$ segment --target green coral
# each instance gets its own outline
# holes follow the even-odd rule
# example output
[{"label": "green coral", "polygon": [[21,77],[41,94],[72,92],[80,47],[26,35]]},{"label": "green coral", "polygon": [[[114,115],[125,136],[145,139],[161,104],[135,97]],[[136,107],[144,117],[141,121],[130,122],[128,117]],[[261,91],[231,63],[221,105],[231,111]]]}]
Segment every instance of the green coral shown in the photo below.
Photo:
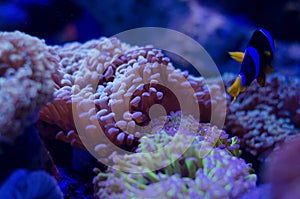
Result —
[{"label": "green coral", "polygon": [[[185,136],[191,136],[195,143],[205,140],[205,143],[211,146],[220,148],[228,150],[232,155],[239,156],[240,154],[239,146],[240,142],[239,138],[236,136],[229,138],[229,135],[223,130],[218,129],[216,126],[212,126],[208,123],[200,123],[195,120],[191,115],[187,116],[183,115],[182,116],[180,110],[168,116],[164,116],[156,119],[148,125],[148,129],[143,129],[149,133],[140,139],[141,143],[136,151],[137,152],[147,152],[157,150],[161,148],[172,140],[174,136],[179,134]],[[184,137],[183,140],[177,140],[182,143],[187,141]],[[191,144],[191,142],[188,138],[188,141]]]},{"label": "green coral", "polygon": [[[227,152],[221,149],[213,148],[205,158],[188,158],[183,161],[176,161],[171,165],[159,171],[160,172],[151,171],[143,173],[128,173],[118,170],[110,169],[108,173],[100,173],[95,177],[94,182],[97,188],[96,197],[101,198],[173,198],[231,198],[236,198],[247,192],[250,189],[255,187],[256,179],[256,175],[249,173],[250,167],[241,159],[231,155]],[[184,175],[180,170],[187,165],[185,169],[189,171],[189,176],[184,177]]]},{"label": "green coral", "polygon": [[[255,187],[256,179],[256,175],[250,173],[251,167],[243,160],[239,158],[239,140],[236,138],[229,138],[225,132],[208,124],[198,124],[196,132],[193,125],[188,127],[183,125],[173,134],[164,129],[160,130],[141,138],[137,151],[138,153],[122,156],[113,156],[112,158],[115,163],[114,168],[110,168],[106,173],[100,172],[94,179],[96,189],[95,196],[98,198],[187,198],[236,198],[247,192],[247,190]],[[187,119],[192,119],[183,115],[181,122]],[[173,118],[171,121],[179,121]]]}]

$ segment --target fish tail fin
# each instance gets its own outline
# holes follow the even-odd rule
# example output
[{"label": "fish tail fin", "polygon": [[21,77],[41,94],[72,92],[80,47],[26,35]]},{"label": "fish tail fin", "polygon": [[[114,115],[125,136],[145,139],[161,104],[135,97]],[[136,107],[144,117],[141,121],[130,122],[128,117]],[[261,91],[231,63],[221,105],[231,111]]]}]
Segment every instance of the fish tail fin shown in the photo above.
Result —
[{"label": "fish tail fin", "polygon": [[236,100],[237,96],[238,96],[242,89],[242,82],[240,74],[236,79],[234,83],[231,85],[232,86],[228,88],[227,91],[229,94],[230,95],[234,98],[233,99],[231,103],[233,104]]},{"label": "fish tail fin", "polygon": [[240,63],[242,63],[244,56],[244,52],[229,52],[229,54],[231,57],[233,59],[239,62]]}]

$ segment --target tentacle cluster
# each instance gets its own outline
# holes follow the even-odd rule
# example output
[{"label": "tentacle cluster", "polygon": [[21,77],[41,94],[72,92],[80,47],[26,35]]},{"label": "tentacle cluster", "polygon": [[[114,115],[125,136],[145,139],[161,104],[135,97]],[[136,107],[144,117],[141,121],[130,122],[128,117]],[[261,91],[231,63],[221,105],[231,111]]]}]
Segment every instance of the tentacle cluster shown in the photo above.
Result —
[{"label": "tentacle cluster", "polygon": [[[92,140],[89,144],[96,152],[106,154],[106,150],[112,144],[127,150],[132,150],[138,145],[138,139],[148,133],[144,130],[151,124],[152,119],[181,110],[187,115],[191,114],[200,108],[200,121],[210,121],[212,103],[217,104],[219,99],[211,100],[210,92],[218,92],[220,85],[216,84],[209,92],[203,77],[192,77],[187,73],[174,68],[168,57],[164,56],[160,50],[147,46],[143,48],[133,47],[123,43],[115,38],[103,38],[82,44],[74,43],[61,47],[55,46],[51,48],[51,53],[56,56],[59,62],[58,72],[53,74],[53,79],[56,85],[55,99],[42,110],[40,119],[48,123],[59,126],[62,130],[56,134],[56,138],[69,142],[73,145],[84,148],[82,139]],[[84,137],[77,134],[79,130],[83,132]],[[191,102],[181,103],[188,98]]]},{"label": "tentacle cluster", "polygon": [[[212,125],[208,123],[200,123],[195,120],[191,115],[188,116],[182,115],[181,110],[176,112],[171,112],[171,114],[167,116],[162,116],[158,118],[153,119],[147,130],[148,134],[141,138],[141,142],[136,150],[137,153],[144,152],[155,151],[166,145],[171,142],[174,136],[179,133],[185,136],[191,135],[193,136],[193,140],[197,145],[199,141],[200,142],[206,142],[208,146],[216,147],[221,149],[225,149],[233,155],[238,156],[240,155],[239,147],[240,141],[237,136],[231,137],[223,130],[218,129],[217,127]],[[185,142],[180,143],[177,145],[186,145],[191,144],[186,138]]]},{"label": "tentacle cluster", "polygon": [[39,119],[48,123],[59,126],[62,131],[55,133],[57,138],[78,147],[84,148],[77,133],[73,116],[72,103],[76,100],[74,94],[81,90],[91,90],[91,82],[98,82],[99,76],[103,74],[105,70],[110,64],[112,59],[122,54],[131,47],[121,42],[115,38],[101,38],[98,40],[92,40],[83,44],[77,43],[70,43],[63,46],[54,46],[49,49],[50,53],[60,61],[55,73],[52,74],[52,78],[55,83],[54,100],[41,110]]},{"label": "tentacle cluster", "polygon": [[17,31],[15,32],[1,32],[0,35],[0,114],[0,124],[1,134],[9,138],[13,139],[21,133],[25,127],[35,122],[38,110],[49,101],[51,100],[54,86],[51,75],[54,71],[58,61],[49,52],[49,50],[44,41]]},{"label": "tentacle cluster", "polygon": [[[180,91],[185,89],[190,85],[184,85],[187,83],[186,78],[187,75],[176,69],[169,63],[169,59],[164,57],[160,51],[155,49],[142,49],[131,52],[122,58],[128,62],[122,64],[117,67],[115,79],[105,87],[99,96],[99,103],[97,108],[99,120],[102,126],[106,126],[105,130],[109,136],[111,140],[116,140],[117,144],[121,145],[124,143],[131,144],[134,138],[140,138],[143,132],[138,128],[148,125],[151,119],[149,112],[151,107],[155,104],[159,104],[163,107],[168,115],[171,111],[181,110],[178,100],[179,95],[175,96],[174,91]],[[186,97],[191,96],[193,97],[193,90],[190,93],[186,92]]]},{"label": "tentacle cluster", "polygon": [[[239,96],[236,102],[229,107],[229,112],[226,119],[225,128],[231,133],[238,136],[241,140],[241,147],[252,154],[252,155],[263,158],[271,152],[276,147],[281,144],[284,140],[294,136],[299,130],[299,126],[300,106],[299,102],[300,90],[300,83],[298,78],[288,77],[284,77],[276,74],[267,78],[265,87],[260,88],[259,85],[255,82],[250,86],[246,92]],[[233,77],[227,74],[227,75],[222,76],[226,83],[233,81]]]},{"label": "tentacle cluster", "polygon": [[[139,197],[141,196],[149,198],[155,197],[174,198],[184,198],[188,197],[195,198],[236,198],[247,192],[247,190],[255,187],[256,175],[250,173],[250,167],[241,159],[235,156],[240,153],[232,153],[234,148],[238,151],[238,144],[232,141],[227,148],[220,149],[221,143],[227,143],[231,139],[225,140],[227,134],[223,131],[221,138],[219,129],[204,124],[200,124],[200,131],[193,132],[193,127],[185,127],[191,131],[178,132],[171,136],[164,130],[159,131],[147,136],[143,137],[137,149],[138,153],[125,156],[113,156],[115,162],[114,169],[109,169],[106,173],[98,171],[98,175],[94,178],[95,194],[95,198],[109,198],[118,197],[122,198],[129,197]],[[187,136],[196,132],[194,140],[183,154],[177,154],[178,148],[185,148],[187,143]],[[215,145],[205,144],[206,139],[220,139]],[[157,170],[151,170],[159,165],[163,165],[168,160],[163,158],[173,159],[173,161]],[[166,148],[156,156],[151,153],[163,148],[166,144],[170,144],[170,148]],[[134,171],[129,173],[123,172],[126,167],[126,171]],[[183,117],[187,120],[191,120],[191,117]],[[171,141],[176,139],[176,143]],[[184,132],[184,136],[180,135]],[[206,155],[202,155],[204,151]]]}]

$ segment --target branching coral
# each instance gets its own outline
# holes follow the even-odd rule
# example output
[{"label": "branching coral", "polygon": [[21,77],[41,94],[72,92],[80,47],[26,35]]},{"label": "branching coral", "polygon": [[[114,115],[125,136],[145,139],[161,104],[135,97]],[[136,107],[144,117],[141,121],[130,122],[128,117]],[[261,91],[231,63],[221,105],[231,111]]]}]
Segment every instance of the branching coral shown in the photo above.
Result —
[{"label": "branching coral", "polygon": [[28,172],[30,171],[20,169],[15,171],[0,187],[0,198],[13,198],[17,199],[32,198],[57,199],[62,199],[63,195],[59,188],[55,179],[44,171],[40,171]]},{"label": "branching coral", "polygon": [[143,48],[132,47],[119,41],[115,38],[101,38],[81,45],[77,43],[67,45],[63,47],[53,47],[51,51],[59,60],[58,72],[53,75],[53,79],[56,85],[55,99],[42,110],[40,119],[46,122],[60,127],[62,131],[57,133],[56,137],[72,144],[83,148],[82,139],[90,140],[88,148],[103,156],[110,153],[106,150],[113,144],[130,151],[137,146],[138,140],[144,133],[144,127],[148,125],[152,119],[171,112],[180,110],[184,112],[199,117],[199,108],[201,113],[200,120],[208,122],[210,120],[212,103],[218,104],[219,98],[211,100],[210,92],[217,93],[220,89],[217,83],[209,92],[203,77],[191,77],[188,73],[174,68],[169,59],[163,55],[161,51],[147,46]]},{"label": "branching coral", "polygon": [[53,88],[53,82],[51,76],[51,74],[54,70],[57,63],[56,59],[49,53],[48,48],[43,41],[20,32],[1,32],[0,35],[0,97],[0,121],[1,135],[13,139],[22,132],[23,128],[33,123],[37,116],[37,111],[52,98]]},{"label": "branching coral", "polygon": [[129,46],[122,43],[115,38],[108,39],[106,38],[102,38],[98,40],[92,40],[83,44],[75,43],[66,44],[63,47],[57,46],[50,48],[50,52],[60,61],[56,71],[52,76],[56,86],[54,94],[54,100],[41,110],[40,119],[50,124],[54,124],[58,126],[62,129],[56,136],[58,138],[77,146],[82,147],[83,146],[77,134],[72,111],[72,94],[74,93],[74,89],[91,89],[91,84],[99,81],[99,76],[103,74],[113,58],[123,53],[130,48]]},{"label": "branching coral", "polygon": [[[206,142],[205,146],[217,147],[221,149],[225,149],[233,155],[238,156],[240,155],[239,148],[239,139],[236,137],[231,137],[224,131],[219,129],[215,126],[212,126],[208,123],[200,123],[195,120],[191,115],[189,116],[181,115],[183,114],[179,111],[175,112],[171,112],[171,114],[167,116],[162,116],[153,120],[151,124],[153,126],[148,126],[147,135],[141,138],[141,142],[136,150],[138,153],[142,152],[146,152],[155,151],[166,145],[173,140],[174,136],[182,136],[186,136],[186,139],[180,141],[178,146],[183,148],[187,145],[193,144],[198,145],[202,142]],[[193,142],[188,139],[190,135]],[[181,137],[177,139],[182,139]]]},{"label": "branching coral", "polygon": [[[294,135],[297,131],[295,127],[299,127],[300,107],[300,103],[299,99],[300,93],[300,84],[299,79],[290,77],[291,78],[275,75],[267,78],[265,87],[260,88],[256,82],[251,85],[246,92],[239,96],[236,103],[230,105],[228,114],[226,119],[225,128],[233,135],[237,135],[241,140],[241,146],[253,155],[263,158],[273,150],[277,145],[281,143],[287,138]],[[232,82],[233,77],[229,75],[224,75],[223,78],[228,85]]]},{"label": "branching coral", "polygon": [[[51,86],[55,86],[54,99],[41,110],[39,119],[59,127],[62,131],[54,133],[57,138],[70,143],[74,146],[91,149],[99,157],[104,157],[114,163],[114,168],[138,173],[127,174],[122,171],[111,170],[107,173],[100,173],[95,178],[96,196],[100,198],[122,194],[129,196],[152,195],[148,193],[160,186],[170,186],[170,191],[166,193],[158,192],[158,196],[174,197],[172,196],[185,197],[236,198],[255,185],[256,176],[249,173],[251,167],[239,158],[239,139],[235,137],[230,138],[226,132],[208,124],[198,123],[210,121],[211,111],[218,111],[218,106],[214,106],[217,110],[211,110],[212,105],[217,105],[223,100],[222,96],[212,99],[210,95],[219,96],[221,83],[199,77],[194,77],[174,67],[168,57],[164,56],[161,50],[148,46],[141,48],[130,46],[121,42],[115,38],[103,38],[82,44],[74,43],[63,46],[46,47],[43,43],[28,36],[25,41],[11,39],[9,34],[4,34],[0,36],[5,44],[0,49],[2,53],[0,75],[14,82],[19,81],[23,82],[22,86],[30,87],[28,95],[33,102],[38,101],[37,105],[33,103],[33,110],[37,110],[41,105],[51,98]],[[123,155],[117,153],[112,146],[138,153]],[[20,33],[14,33],[12,38],[25,36]],[[24,112],[28,106],[20,107],[17,111]],[[209,91],[206,85],[207,81],[212,85]],[[1,90],[5,82],[0,79]],[[207,181],[209,186],[203,184],[203,179]],[[30,120],[33,115],[24,117]],[[20,101],[11,101],[16,104]],[[34,51],[30,46],[35,46]]]},{"label": "branching coral", "polygon": [[[129,174],[114,170],[110,173],[105,174],[103,173],[99,174],[94,180],[95,186],[97,187],[96,198],[126,198],[130,197],[137,198],[141,197],[146,198],[218,198],[237,198],[246,192],[250,189],[255,187],[256,177],[255,175],[248,172],[249,168],[243,160],[231,156],[219,149],[213,149],[209,155],[202,160],[202,165],[195,174],[195,178],[186,177],[182,177],[178,174],[170,175],[162,173],[157,174],[153,172],[140,174]],[[220,167],[215,167],[216,163]]]},{"label": "branching coral", "polygon": [[[222,97],[211,99],[210,94],[218,96],[221,84],[215,82],[208,91],[205,78],[192,76],[175,68],[170,61],[160,50],[149,47],[139,48],[126,45],[114,38],[104,38],[81,44],[75,43],[60,47],[52,47],[49,52],[60,61],[56,72],[52,76],[56,88],[53,101],[46,106],[41,112],[40,120],[59,126],[63,131],[56,133],[57,138],[83,148],[83,144],[100,158],[104,157],[124,168],[133,169],[145,165],[137,165],[146,162],[153,171],[145,180],[152,177],[157,181],[158,175],[167,180],[175,178],[188,179],[195,185],[199,169],[205,167],[206,163],[203,159],[209,154],[215,154],[211,151],[220,151],[221,155],[230,157],[239,155],[239,141],[236,137],[230,138],[225,132],[207,124],[199,125],[199,121],[210,122],[211,111],[217,111],[218,106],[214,106],[217,110],[211,110],[212,106],[218,104]],[[124,156],[119,154],[114,150],[113,145],[129,151],[135,151],[139,153]],[[151,146],[153,150],[159,150],[163,146],[163,155],[157,153],[155,157],[159,161],[153,161],[152,157],[148,156]],[[245,165],[245,176],[249,175],[249,167],[243,162],[238,162]],[[192,194],[191,189],[187,191],[183,195]],[[138,180],[143,180],[144,176],[140,176]],[[255,182],[255,178],[251,178],[251,183]],[[174,162],[169,165],[168,159]],[[146,188],[146,182],[142,187]],[[131,158],[137,155],[136,159]],[[99,178],[104,178],[99,174]],[[95,181],[99,181],[96,176]]]},{"label": "branching coral", "polygon": [[[116,71],[116,78],[104,88],[98,98],[100,102],[104,101],[106,104],[100,103],[96,107],[99,114],[99,120],[103,125],[112,126],[104,130],[112,132],[109,136],[111,140],[116,140],[117,145],[122,145],[127,142],[132,143],[134,137],[140,138],[143,132],[139,128],[148,125],[150,121],[150,109],[155,104],[160,104],[168,115],[171,111],[176,111],[181,109],[192,114],[192,109],[181,102],[185,93],[185,99],[189,99],[193,100],[189,105],[193,106],[197,108],[196,100],[193,95],[194,91],[186,79],[187,75],[176,69],[169,63],[169,59],[165,57],[159,50],[153,49],[146,50],[142,49],[131,52],[126,55],[126,62],[119,66]],[[109,115],[114,115],[112,122]],[[160,112],[158,110],[154,112]],[[158,113],[156,117],[160,115]]]},{"label": "branching coral", "polygon": [[[138,148],[139,153],[126,156],[117,156],[113,158],[116,163],[115,168],[124,170],[115,170],[111,169],[108,173],[100,173],[94,178],[94,182],[96,190],[95,194],[97,198],[124,197],[138,197],[142,196],[148,198],[199,198],[203,197],[212,198],[236,198],[255,186],[256,176],[249,173],[250,167],[241,159],[230,154],[228,150],[218,148],[219,144],[216,144],[214,148],[198,135],[189,148],[182,154],[177,154],[178,148],[185,148],[187,143],[187,135],[183,136],[178,133],[174,137],[169,135],[164,131],[154,136],[141,138],[141,143]],[[200,132],[211,136],[210,132],[214,132],[218,135],[220,135],[214,127],[208,127],[204,125],[204,130]],[[161,152],[156,155],[151,155],[151,151],[156,150],[171,142],[170,148],[167,147]],[[152,169],[158,166],[164,166],[156,172]],[[129,174],[122,171],[133,171]],[[176,143],[172,143],[172,139],[176,139]],[[230,146],[236,146],[233,141]],[[173,161],[168,162],[168,158]],[[165,162],[171,163],[166,165]]]},{"label": "branching coral", "polygon": [[[83,109],[78,113],[80,122],[85,121],[91,121],[83,125],[87,133],[83,137],[90,137],[89,140],[99,140],[99,132],[98,123],[100,124],[105,136],[109,138],[110,142],[124,149],[131,150],[137,145],[137,140],[148,133],[147,129],[152,122],[154,118],[169,114],[173,111],[181,111],[187,115],[192,115],[196,117],[196,121],[210,121],[212,103],[217,110],[218,104],[222,97],[211,99],[209,94],[212,93],[216,95],[220,92],[220,84],[214,84],[209,92],[202,77],[193,77],[177,69],[170,63],[168,58],[163,55],[160,50],[149,48],[139,48],[123,55],[106,70],[110,71],[106,77],[102,76],[98,84],[97,91],[93,96],[93,90],[86,90],[86,92],[78,91],[75,101],[79,102],[77,108]],[[91,148],[101,155],[106,154],[110,144],[106,141],[99,141],[99,143],[94,142]],[[84,106],[88,107],[85,110]]]}]

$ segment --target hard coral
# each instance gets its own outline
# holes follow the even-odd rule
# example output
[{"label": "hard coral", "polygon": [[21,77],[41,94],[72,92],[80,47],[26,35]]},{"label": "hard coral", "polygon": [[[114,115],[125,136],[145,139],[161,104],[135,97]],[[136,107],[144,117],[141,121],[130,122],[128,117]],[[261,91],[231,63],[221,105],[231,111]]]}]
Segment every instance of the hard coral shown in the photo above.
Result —
[{"label": "hard coral", "polygon": [[[210,121],[212,103],[218,110],[218,104],[222,97],[211,100],[210,93],[216,94],[220,91],[220,84],[212,85],[209,93],[203,78],[190,76],[187,72],[183,72],[173,66],[169,59],[163,55],[161,51],[153,48],[138,48],[123,55],[117,59],[108,67],[106,75],[100,77],[96,93],[93,95],[93,90],[79,91],[75,101],[78,101],[79,117],[80,122],[87,121],[84,125],[86,133],[83,137],[87,137],[94,142],[91,146],[96,153],[102,156],[107,153],[111,145],[108,141],[99,141],[100,137],[108,137],[110,142],[127,150],[132,150],[138,143],[138,139],[147,133],[147,127],[153,119],[163,115],[169,114],[173,111],[181,111],[185,114],[190,114],[196,117],[196,121]],[[99,136],[99,129],[98,124],[100,124],[104,135]],[[99,140],[98,145],[95,140]],[[201,113],[199,119],[199,110]],[[84,106],[88,107],[85,110]]]},{"label": "hard coral", "polygon": [[[75,43],[66,45],[62,47],[53,47],[51,51],[59,60],[58,72],[52,76],[56,86],[55,99],[42,110],[40,119],[48,123],[58,125],[63,130],[56,134],[56,137],[81,148],[87,147],[101,156],[106,156],[111,145],[116,145],[127,150],[131,150],[137,146],[139,138],[146,133],[143,129],[150,123],[151,119],[171,112],[180,110],[189,114],[195,112],[194,116],[199,117],[199,108],[201,113],[200,120],[208,122],[210,120],[212,103],[217,104],[219,99],[211,100],[204,78],[191,76],[187,73],[174,68],[168,57],[164,56],[161,51],[148,46],[141,48],[127,45],[114,38],[103,38],[82,44]],[[216,93],[220,89],[217,83],[210,91]],[[90,146],[83,146],[82,139],[85,139],[84,143]],[[161,105],[164,109],[157,109]]]},{"label": "hard coral", "polygon": [[[99,114],[99,122],[109,127],[104,130],[110,133],[109,138],[116,141],[117,145],[122,145],[126,143],[130,146],[134,138],[138,138],[142,136],[142,127],[148,125],[151,119],[150,109],[155,104],[160,104],[165,110],[161,114],[167,113],[168,114],[172,111],[176,111],[182,109],[190,113],[193,111],[187,105],[182,103],[184,95],[188,99],[194,100],[190,104],[192,108],[194,101],[194,107],[199,108],[193,95],[194,91],[186,79],[187,74],[175,69],[169,61],[159,50],[153,49],[148,50],[142,49],[127,53],[126,62],[119,66],[116,71],[115,77],[112,82],[107,85],[102,91],[98,98],[102,103],[98,103],[97,111]],[[160,115],[156,109],[156,117]],[[112,118],[108,116],[115,116]]]},{"label": "hard coral", "polygon": [[0,35],[0,97],[0,121],[1,135],[13,139],[22,132],[23,128],[33,123],[37,115],[37,111],[52,98],[53,88],[53,82],[51,76],[51,74],[54,70],[57,63],[54,57],[49,53],[48,48],[43,41],[20,32],[16,31],[17,32],[1,32]]},{"label": "hard coral", "polygon": [[236,137],[230,137],[224,130],[220,130],[219,128],[208,123],[199,123],[192,115],[188,116],[184,115],[179,111],[175,112],[171,112],[171,114],[167,116],[162,116],[153,120],[146,131],[148,135],[146,135],[140,139],[141,142],[135,152],[146,152],[158,150],[165,145],[172,141],[174,136],[179,135],[188,136],[192,136],[193,143],[187,139],[186,139],[178,144],[183,146],[191,144],[192,147],[194,144],[199,145],[198,141],[199,142],[205,142],[209,146],[227,150],[229,152],[233,155],[238,156],[240,155],[239,148],[239,139]]},{"label": "hard coral", "polygon": [[[189,148],[182,154],[177,154],[178,148],[184,148],[187,141],[187,135],[181,136],[177,134],[173,137],[161,130],[161,134],[157,134],[148,138],[142,138],[141,143],[138,148],[138,151],[143,152],[122,157],[122,156],[113,157],[116,164],[113,166],[124,171],[111,169],[106,173],[100,172],[94,179],[96,198],[127,197],[138,197],[142,196],[148,198],[198,198],[202,197],[215,198],[236,198],[255,186],[256,176],[249,173],[250,167],[241,159],[231,155],[228,150],[224,149],[216,148],[208,144],[198,135]],[[170,148],[164,150],[156,156],[149,153],[153,150],[157,150],[167,143],[171,143]],[[157,168],[157,164],[160,166],[158,170],[151,170]],[[131,172],[125,174],[124,169]],[[176,140],[176,143],[172,142],[172,138]],[[171,164],[165,165],[166,161]],[[168,162],[168,158],[173,161]],[[215,147],[221,146],[217,144]]]},{"label": "hard coral", "polygon": [[60,61],[55,73],[52,76],[55,85],[54,100],[41,110],[40,116],[40,120],[47,122],[47,123],[56,125],[62,129],[56,136],[59,139],[69,142],[73,145],[84,148],[77,134],[74,122],[72,108],[72,104],[74,101],[73,95],[75,89],[80,90],[80,89],[87,90],[92,89],[91,85],[92,83],[96,84],[99,80],[99,76],[103,74],[105,70],[109,65],[112,59],[128,50],[129,46],[122,43],[115,38],[100,38],[102,39],[89,41],[83,44],[77,43],[73,43],[67,44],[62,47],[56,46],[51,47],[49,51]]},{"label": "hard coral", "polygon": [[[238,136],[241,140],[241,147],[255,156],[261,158],[265,158],[272,150],[283,142],[287,138],[295,135],[299,126],[300,108],[299,98],[300,94],[300,84],[299,79],[291,77],[285,77],[275,74],[267,78],[265,87],[261,87],[255,82],[248,88],[246,92],[242,94],[238,97],[236,102],[229,107],[229,112],[226,119],[225,128],[233,135]],[[229,85],[233,80],[233,76],[228,75],[224,75],[223,78]]]}]

